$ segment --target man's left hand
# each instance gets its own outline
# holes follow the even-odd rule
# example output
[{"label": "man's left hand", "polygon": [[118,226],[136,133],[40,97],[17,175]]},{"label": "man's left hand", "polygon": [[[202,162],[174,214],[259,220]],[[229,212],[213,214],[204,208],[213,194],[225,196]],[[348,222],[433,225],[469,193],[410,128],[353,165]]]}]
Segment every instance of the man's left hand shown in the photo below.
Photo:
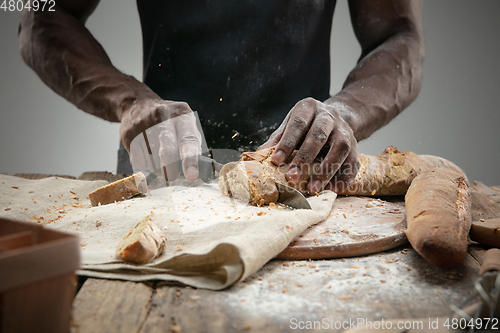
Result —
[{"label": "man's left hand", "polygon": [[[313,161],[317,158],[323,159],[319,168],[310,178],[307,185],[308,194],[314,194],[324,189],[328,189],[338,193],[346,188],[351,184],[359,169],[359,162],[357,150],[357,141],[351,128],[335,108],[312,98],[307,98],[298,102],[290,111],[281,125],[259,149],[276,146],[272,156],[272,162],[277,165],[283,164],[294,150],[298,150],[289,167],[285,178],[291,183],[295,183],[301,180],[302,175],[306,169],[312,166]],[[323,154],[327,149],[326,156],[318,156]]]}]

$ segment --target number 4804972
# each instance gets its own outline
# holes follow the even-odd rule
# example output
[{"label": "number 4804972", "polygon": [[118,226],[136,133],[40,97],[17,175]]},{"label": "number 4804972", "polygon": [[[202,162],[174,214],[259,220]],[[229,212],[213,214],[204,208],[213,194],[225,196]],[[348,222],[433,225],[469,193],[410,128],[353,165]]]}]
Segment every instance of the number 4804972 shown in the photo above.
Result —
[{"label": "number 4804972", "polygon": [[13,12],[16,11],[28,10],[29,11],[33,10],[34,11],[55,11],[55,1],[53,0],[3,0],[0,6],[0,10]]}]

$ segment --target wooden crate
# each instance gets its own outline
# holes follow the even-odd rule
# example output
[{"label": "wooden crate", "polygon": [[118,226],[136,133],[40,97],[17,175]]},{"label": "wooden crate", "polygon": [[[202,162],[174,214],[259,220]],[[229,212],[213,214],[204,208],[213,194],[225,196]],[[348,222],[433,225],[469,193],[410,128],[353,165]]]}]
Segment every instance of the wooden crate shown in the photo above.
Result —
[{"label": "wooden crate", "polygon": [[69,332],[71,307],[75,291],[75,271],[80,267],[80,254],[79,237],[50,229],[34,224],[9,220],[0,218],[0,333],[15,332]]}]

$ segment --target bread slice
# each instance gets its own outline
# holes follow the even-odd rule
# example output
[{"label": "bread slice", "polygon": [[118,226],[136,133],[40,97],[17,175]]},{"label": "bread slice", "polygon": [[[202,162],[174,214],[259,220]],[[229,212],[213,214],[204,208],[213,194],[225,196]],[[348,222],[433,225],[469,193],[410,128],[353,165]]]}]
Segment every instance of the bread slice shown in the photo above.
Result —
[{"label": "bread slice", "polygon": [[144,194],[148,192],[148,189],[145,175],[140,172],[97,189],[89,194],[89,198],[92,206],[104,205],[120,201],[127,200],[138,195]]},{"label": "bread slice", "polygon": [[118,257],[125,261],[140,264],[144,264],[159,256],[163,251],[167,239],[163,231],[154,220],[153,213],[151,213],[141,221],[125,235],[118,245],[116,251]]}]

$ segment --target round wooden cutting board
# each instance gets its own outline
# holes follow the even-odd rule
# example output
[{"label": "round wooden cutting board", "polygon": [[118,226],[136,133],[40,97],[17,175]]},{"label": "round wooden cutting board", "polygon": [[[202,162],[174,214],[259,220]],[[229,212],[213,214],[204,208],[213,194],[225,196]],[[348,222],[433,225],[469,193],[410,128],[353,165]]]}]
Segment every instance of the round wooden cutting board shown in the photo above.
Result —
[{"label": "round wooden cutting board", "polygon": [[350,257],[375,253],[396,247],[408,242],[405,234],[406,224],[404,201],[390,202],[371,197],[339,196],[334,203],[332,211],[326,220],[308,228],[298,237],[282,252],[275,257],[279,259],[318,259]]}]

